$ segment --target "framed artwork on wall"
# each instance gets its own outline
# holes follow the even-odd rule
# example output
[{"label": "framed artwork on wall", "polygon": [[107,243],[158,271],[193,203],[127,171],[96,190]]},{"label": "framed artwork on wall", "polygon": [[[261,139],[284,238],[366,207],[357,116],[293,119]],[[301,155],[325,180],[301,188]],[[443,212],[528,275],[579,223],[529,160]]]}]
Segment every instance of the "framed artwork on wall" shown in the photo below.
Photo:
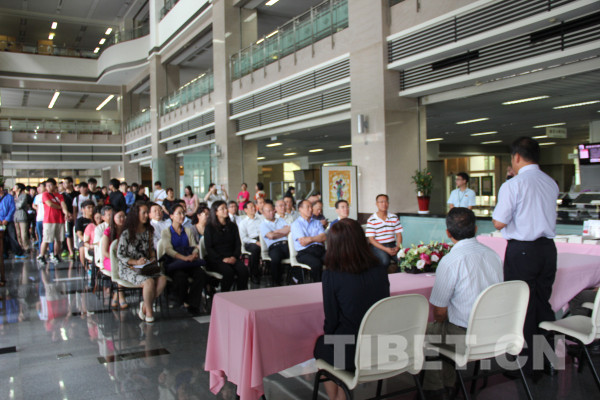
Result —
[{"label": "framed artwork on wall", "polygon": [[324,166],[321,168],[322,180],[322,187],[323,215],[330,220],[337,218],[335,211],[335,203],[339,200],[344,200],[348,201],[350,210],[349,218],[357,219],[358,215],[357,175],[357,166]]},{"label": "framed artwork on wall", "polygon": [[476,194],[478,197],[480,194],[480,178],[478,177],[470,177],[468,185],[470,189],[472,189]]},{"label": "framed artwork on wall", "polygon": [[486,196],[493,196],[493,188],[494,190],[493,183],[493,176],[486,176],[481,178],[481,195]]}]

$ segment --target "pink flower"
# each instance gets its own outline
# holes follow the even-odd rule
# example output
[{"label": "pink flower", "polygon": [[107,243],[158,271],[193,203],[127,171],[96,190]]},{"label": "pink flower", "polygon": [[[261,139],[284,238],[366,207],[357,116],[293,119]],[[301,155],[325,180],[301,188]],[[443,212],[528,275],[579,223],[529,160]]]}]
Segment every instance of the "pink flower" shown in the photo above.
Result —
[{"label": "pink flower", "polygon": [[443,243],[442,245],[444,249],[447,249],[445,250],[449,249],[450,246],[446,243]]},{"label": "pink flower", "polygon": [[426,264],[429,265],[431,264],[431,260],[430,258],[426,253],[422,253],[420,256],[420,259],[424,261],[425,261]]}]

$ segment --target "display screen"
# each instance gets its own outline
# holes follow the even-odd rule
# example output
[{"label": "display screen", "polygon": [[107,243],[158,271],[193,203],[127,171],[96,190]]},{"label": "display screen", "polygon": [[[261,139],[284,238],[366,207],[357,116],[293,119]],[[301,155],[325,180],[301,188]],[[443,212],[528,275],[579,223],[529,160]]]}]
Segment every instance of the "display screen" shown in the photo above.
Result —
[{"label": "display screen", "polygon": [[600,164],[600,143],[593,143],[589,144],[582,144],[578,145],[578,150],[580,166],[581,165]]}]

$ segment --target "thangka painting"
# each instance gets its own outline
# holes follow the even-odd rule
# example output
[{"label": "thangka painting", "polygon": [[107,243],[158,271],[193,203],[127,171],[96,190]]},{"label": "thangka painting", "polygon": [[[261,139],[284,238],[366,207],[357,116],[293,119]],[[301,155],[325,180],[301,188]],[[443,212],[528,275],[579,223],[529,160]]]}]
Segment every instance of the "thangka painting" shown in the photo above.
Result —
[{"label": "thangka painting", "polygon": [[348,201],[349,205],[352,205],[352,186],[351,171],[347,170],[330,170],[329,173],[328,185],[329,189],[329,207],[335,207],[335,203],[339,200],[344,200]]}]

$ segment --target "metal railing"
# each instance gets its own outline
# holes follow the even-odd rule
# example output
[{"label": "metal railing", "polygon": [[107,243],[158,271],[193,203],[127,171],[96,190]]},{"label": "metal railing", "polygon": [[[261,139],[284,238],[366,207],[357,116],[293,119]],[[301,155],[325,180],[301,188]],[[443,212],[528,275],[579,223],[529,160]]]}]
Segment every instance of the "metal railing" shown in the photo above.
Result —
[{"label": "metal railing", "polygon": [[77,120],[47,120],[25,119],[9,119],[0,119],[0,131],[5,131],[41,134],[47,133],[52,134],[80,134],[84,133],[93,134],[110,134],[114,135],[120,133],[120,125],[119,121],[113,121],[103,120],[99,121]]},{"label": "metal railing", "polygon": [[299,50],[348,27],[348,0],[327,0],[288,22],[262,38],[252,45],[230,56],[230,68],[233,79],[237,79]]},{"label": "metal railing", "polygon": [[214,90],[214,77],[212,71],[207,71],[181,87],[176,91],[169,95],[162,98],[161,100],[160,115],[164,115],[177,109],[186,104],[190,103]]},{"label": "metal railing", "polygon": [[164,5],[161,9],[160,14],[160,19],[162,20],[168,13],[178,2],[180,0],[165,0],[165,4]]},{"label": "metal railing", "polygon": [[134,115],[128,120],[125,125],[125,133],[130,132],[145,125],[150,123],[150,114],[151,114],[149,110],[145,110],[141,112]]}]

